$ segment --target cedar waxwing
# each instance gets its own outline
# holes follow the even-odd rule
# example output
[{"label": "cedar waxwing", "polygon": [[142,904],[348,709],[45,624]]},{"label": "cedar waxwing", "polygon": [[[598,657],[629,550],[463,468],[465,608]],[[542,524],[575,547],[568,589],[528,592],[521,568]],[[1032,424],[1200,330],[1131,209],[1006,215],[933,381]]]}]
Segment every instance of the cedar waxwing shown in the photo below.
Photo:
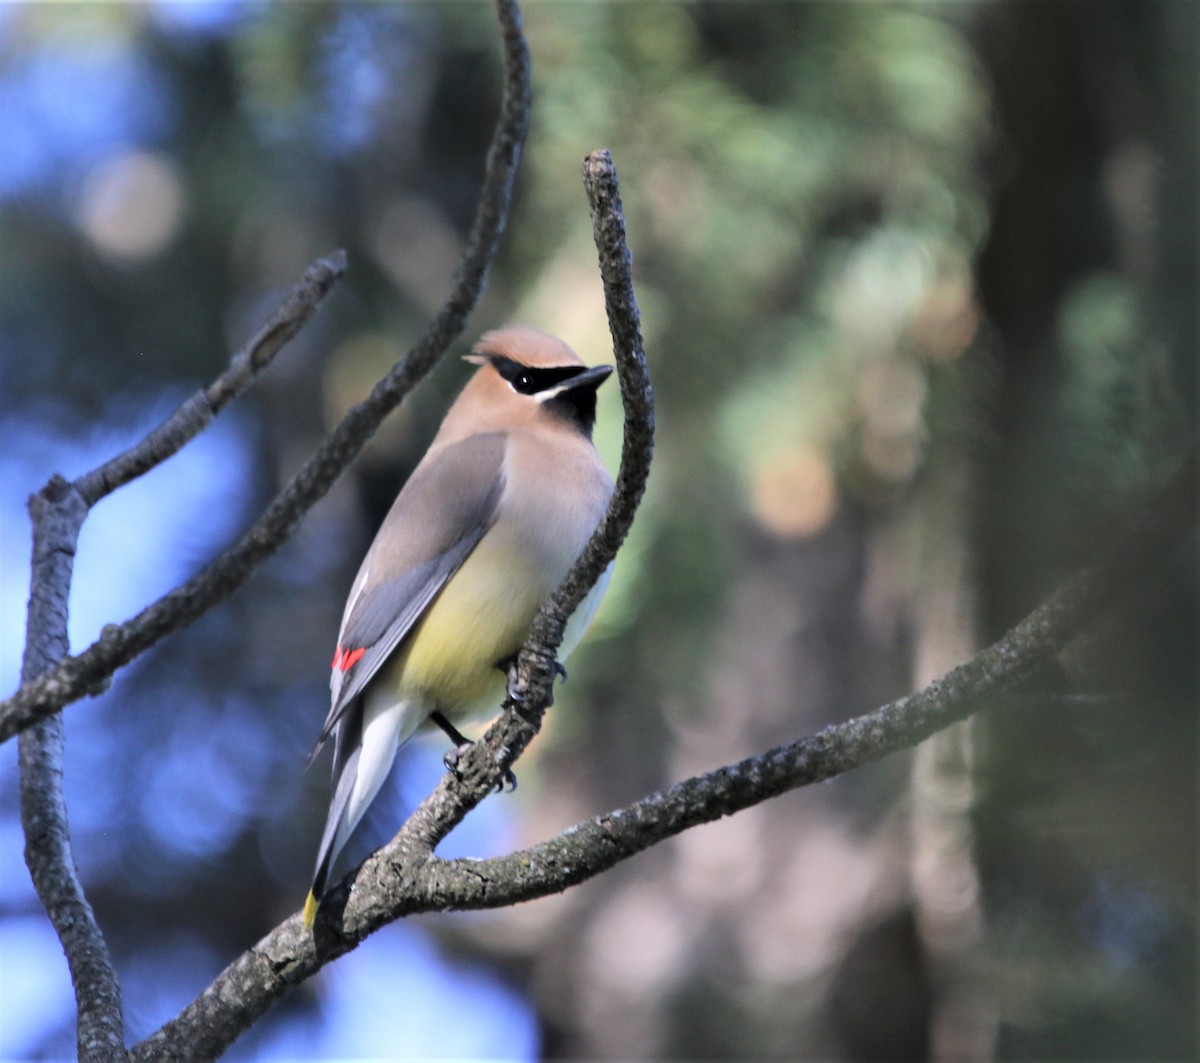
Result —
[{"label": "cedar waxwing", "polygon": [[[334,862],[386,778],[399,747],[428,721],[440,727],[459,747],[466,742],[454,725],[500,708],[508,671],[528,635],[536,611],[558,586],[604,516],[614,486],[591,441],[598,387],[612,371],[610,366],[587,367],[563,341],[529,328],[511,328],[485,333],[467,360],[480,366],[447,413],[429,449],[400,492],[361,564],[347,600],[332,666],[330,709],[313,756],[334,735],[334,792],[303,917],[311,926]],[[569,621],[560,653],[564,659],[583,635],[608,584],[607,571]]]}]

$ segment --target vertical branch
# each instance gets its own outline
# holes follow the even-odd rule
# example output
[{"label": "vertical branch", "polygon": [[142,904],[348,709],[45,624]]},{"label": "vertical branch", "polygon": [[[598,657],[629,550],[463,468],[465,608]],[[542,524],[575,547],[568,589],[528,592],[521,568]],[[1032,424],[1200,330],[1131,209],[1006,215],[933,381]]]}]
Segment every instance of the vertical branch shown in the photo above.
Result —
[{"label": "vertical branch", "polygon": [[649,475],[655,425],[653,397],[640,328],[640,317],[632,284],[632,257],[628,246],[616,170],[609,150],[600,149],[585,156],[582,166],[584,185],[592,215],[593,231],[625,415],[622,454],[612,502],[601,525],[554,598],[537,614],[528,644],[529,656],[546,661],[542,676],[548,693],[554,652],[560,644],[568,619],[615,555],[630,528]]},{"label": "vertical branch", "polygon": [[[25,839],[25,857],[36,892],[58,936],[69,965],[77,1005],[77,1046],[79,1060],[96,1061],[126,1059],[120,991],[107,947],[79,881],[72,851],[63,786],[62,766],[64,743],[62,717],[55,713],[20,735],[19,758],[22,825]],[[68,651],[67,604],[78,534],[87,510],[86,502],[74,486],[55,476],[29,503],[33,529],[33,554],[26,643],[21,680],[29,681],[57,664]]]}]

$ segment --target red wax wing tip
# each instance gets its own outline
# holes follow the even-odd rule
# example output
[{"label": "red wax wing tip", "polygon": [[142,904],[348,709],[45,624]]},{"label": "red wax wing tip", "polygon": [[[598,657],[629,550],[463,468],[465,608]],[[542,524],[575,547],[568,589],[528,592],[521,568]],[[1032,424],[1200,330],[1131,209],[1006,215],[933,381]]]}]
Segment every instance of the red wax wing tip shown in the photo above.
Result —
[{"label": "red wax wing tip", "polygon": [[336,649],[332,664],[333,670],[347,671],[365,654],[365,648],[349,649],[340,647]]}]

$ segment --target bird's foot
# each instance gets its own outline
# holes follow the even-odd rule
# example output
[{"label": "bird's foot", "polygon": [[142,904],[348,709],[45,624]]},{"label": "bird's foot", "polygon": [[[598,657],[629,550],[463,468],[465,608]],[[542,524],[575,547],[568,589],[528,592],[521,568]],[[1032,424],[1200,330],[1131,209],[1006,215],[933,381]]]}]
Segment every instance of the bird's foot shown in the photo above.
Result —
[{"label": "bird's foot", "polygon": [[518,705],[525,700],[525,695],[517,688],[518,676],[517,667],[519,654],[513,654],[497,662],[496,667],[506,674],[506,684],[505,688],[507,698]]},{"label": "bird's foot", "polygon": [[[458,765],[461,758],[475,743],[467,741],[465,744],[453,747],[446,752],[443,758],[444,767],[458,779],[462,778]],[[496,783],[495,792],[499,793],[503,792],[512,793],[517,789],[518,783],[515,773],[510,769],[506,769],[503,779]]]},{"label": "bird's foot", "polygon": [[[517,669],[518,655],[516,654],[497,662],[497,667],[506,673],[506,693],[509,699],[518,704],[524,701],[525,695],[518,687],[518,676]],[[568,678],[568,673],[562,662],[555,660],[553,664],[553,672],[562,682],[566,682]],[[553,696],[548,704],[553,705]]]},{"label": "bird's foot", "polygon": [[[446,769],[458,779],[462,777],[458,767],[461,758],[475,744],[457,730],[441,712],[435,712],[430,716],[434,723],[456,744],[443,755],[443,763]],[[517,778],[511,769],[507,769],[503,779],[496,784],[496,792],[514,792],[517,788]]]},{"label": "bird's foot", "polygon": [[471,747],[474,743],[468,742],[464,744],[455,746],[446,751],[443,757],[443,764],[447,771],[453,774],[456,778],[461,779],[461,773],[459,769],[459,763],[462,757]]}]

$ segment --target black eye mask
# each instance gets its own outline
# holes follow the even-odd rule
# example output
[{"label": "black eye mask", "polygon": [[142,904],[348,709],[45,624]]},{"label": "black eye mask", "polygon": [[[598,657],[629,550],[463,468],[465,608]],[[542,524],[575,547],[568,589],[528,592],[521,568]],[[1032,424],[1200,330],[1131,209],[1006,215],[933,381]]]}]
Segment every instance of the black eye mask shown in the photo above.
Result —
[{"label": "black eye mask", "polygon": [[506,357],[492,354],[489,359],[503,379],[509,382],[516,391],[530,396],[553,388],[586,370],[581,366],[543,367],[528,367]]}]

